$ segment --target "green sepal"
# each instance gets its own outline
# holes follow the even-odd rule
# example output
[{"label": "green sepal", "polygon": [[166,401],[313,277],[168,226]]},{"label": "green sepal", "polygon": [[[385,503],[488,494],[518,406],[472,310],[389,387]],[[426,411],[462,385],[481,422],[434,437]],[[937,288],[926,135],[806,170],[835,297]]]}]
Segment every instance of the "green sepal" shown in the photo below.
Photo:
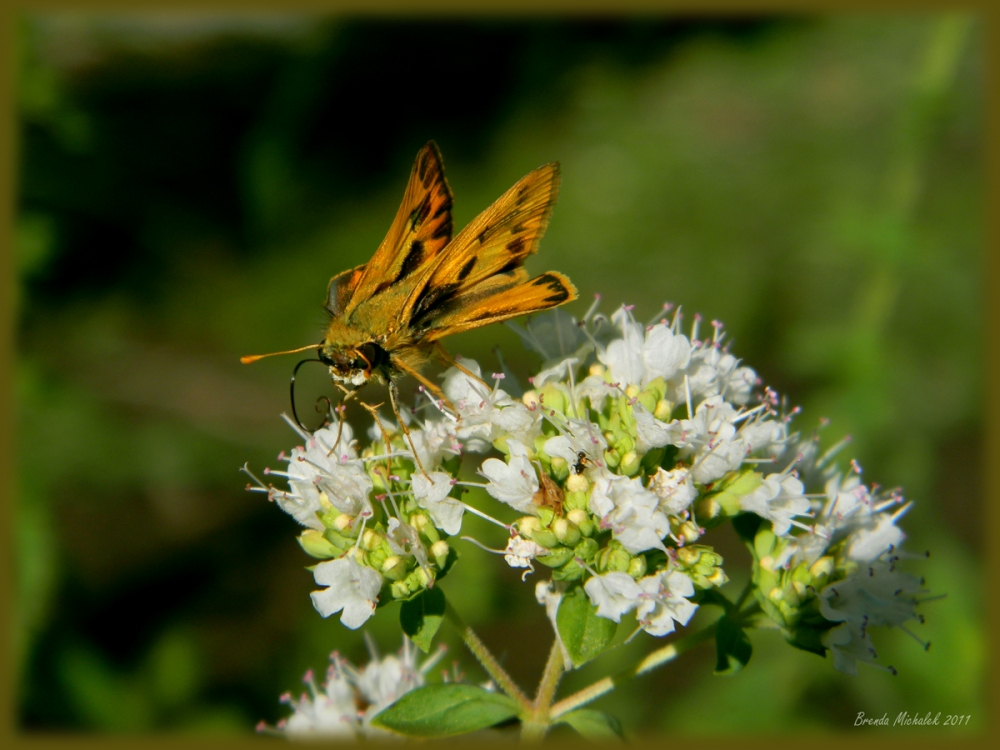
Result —
[{"label": "green sepal", "polygon": [[578,668],[599,655],[605,650],[615,634],[617,623],[604,617],[599,617],[582,587],[577,587],[564,594],[557,611],[556,620],[560,636],[571,658],[574,667]]},{"label": "green sepal", "polygon": [[472,732],[493,726],[517,715],[517,705],[505,695],[476,686],[456,683],[428,685],[411,691],[405,694],[396,702],[373,717],[370,724],[410,737],[429,739],[445,737]]},{"label": "green sepal", "polygon": [[425,653],[429,653],[433,639],[443,620],[446,606],[446,602],[444,594],[439,587],[423,590],[420,595],[403,602],[400,611],[400,622],[403,632]]}]

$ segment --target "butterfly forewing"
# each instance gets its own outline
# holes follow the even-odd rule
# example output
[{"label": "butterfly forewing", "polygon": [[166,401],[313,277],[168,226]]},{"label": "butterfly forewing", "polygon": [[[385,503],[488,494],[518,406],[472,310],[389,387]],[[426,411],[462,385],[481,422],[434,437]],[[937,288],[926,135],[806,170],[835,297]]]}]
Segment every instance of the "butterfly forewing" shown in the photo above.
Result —
[{"label": "butterfly forewing", "polygon": [[401,315],[411,327],[418,330],[430,327],[434,319],[456,308],[459,298],[465,297],[486,282],[497,285],[494,292],[506,287],[513,287],[527,278],[522,272],[525,258],[537,250],[539,241],[545,230],[558,193],[559,165],[552,162],[529,173],[471,222],[429,265],[407,299]]},{"label": "butterfly forewing", "polygon": [[[356,277],[348,277],[341,288],[342,274],[331,281],[331,293],[336,288],[339,313],[349,318],[362,304],[394,287],[398,290],[404,282],[417,277],[413,274],[431,262],[450,241],[453,228],[451,210],[453,201],[451,191],[444,176],[441,157],[437,145],[430,141],[418,153],[398,212],[385,238],[368,263],[354,270],[352,274],[360,272]],[[349,299],[345,302],[342,297],[345,293]]]}]

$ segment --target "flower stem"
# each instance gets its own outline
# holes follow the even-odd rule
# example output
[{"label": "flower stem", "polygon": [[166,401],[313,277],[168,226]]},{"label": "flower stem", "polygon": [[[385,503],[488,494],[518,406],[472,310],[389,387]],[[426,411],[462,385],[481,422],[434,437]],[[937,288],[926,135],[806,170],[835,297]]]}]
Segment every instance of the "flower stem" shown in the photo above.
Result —
[{"label": "flower stem", "polygon": [[592,701],[631,679],[673,660],[694,646],[714,636],[718,622],[714,622],[710,625],[680,639],[649,654],[634,666],[622,671],[615,675],[603,678],[580,691],[554,704],[550,711],[550,719],[555,719]]},{"label": "flower stem", "polygon": [[446,602],[445,616],[458,631],[465,644],[475,656],[493,680],[507,696],[517,702],[523,714],[530,714],[533,710],[533,704],[501,666],[496,659],[470,627],[466,624],[459,614],[453,607],[450,602]]},{"label": "flower stem", "polygon": [[553,698],[560,679],[564,672],[565,665],[561,646],[557,635],[553,642],[536,694],[531,716],[522,719],[521,740],[526,741],[537,741],[543,739],[551,724],[550,714]]}]

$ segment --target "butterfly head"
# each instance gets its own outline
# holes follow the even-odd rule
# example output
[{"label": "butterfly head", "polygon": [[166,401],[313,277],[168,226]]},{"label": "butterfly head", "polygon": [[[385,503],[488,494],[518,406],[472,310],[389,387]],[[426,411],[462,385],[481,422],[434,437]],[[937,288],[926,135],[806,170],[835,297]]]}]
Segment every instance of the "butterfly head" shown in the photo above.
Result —
[{"label": "butterfly head", "polygon": [[356,347],[346,347],[329,344],[322,345],[318,352],[320,360],[328,366],[331,376],[335,381],[355,386],[363,385],[371,379],[373,374],[380,375],[379,369],[388,363],[388,355],[382,347],[372,341]]}]

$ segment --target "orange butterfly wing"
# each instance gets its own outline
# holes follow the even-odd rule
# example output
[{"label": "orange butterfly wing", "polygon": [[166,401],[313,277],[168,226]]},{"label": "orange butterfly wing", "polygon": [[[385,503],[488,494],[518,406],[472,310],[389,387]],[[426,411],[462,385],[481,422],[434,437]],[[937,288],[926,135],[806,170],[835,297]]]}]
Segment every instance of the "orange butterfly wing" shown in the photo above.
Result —
[{"label": "orange butterfly wing", "polygon": [[453,308],[435,318],[423,337],[423,341],[432,342],[453,334],[530,313],[541,311],[576,299],[578,295],[575,287],[567,277],[561,273],[550,271],[529,280],[497,290],[488,286],[484,289],[476,288],[455,299]]},{"label": "orange butterfly wing", "polygon": [[443,173],[442,160],[437,146],[432,140],[422,148],[415,159],[401,205],[386,236],[368,263],[334,277],[330,283],[327,308],[333,313],[349,319],[354,311],[367,300],[398,284],[431,261],[449,243],[453,229],[451,210],[453,203],[452,194]]},{"label": "orange butterfly wing", "polygon": [[[543,298],[525,286],[528,278],[523,266],[525,259],[536,251],[546,228],[557,196],[560,179],[558,163],[551,163],[537,169],[525,176],[464,228],[430,264],[404,303],[401,318],[415,331],[420,332],[454,326],[463,306],[486,304],[484,300],[495,297],[500,298],[523,286],[519,293],[523,302],[519,312],[511,312],[509,317],[550,307],[562,302],[543,303]],[[575,288],[559,273],[549,277],[564,279],[565,302],[576,297]],[[463,329],[488,324],[489,320],[471,325],[471,317]],[[435,339],[447,335],[437,331]]]}]

